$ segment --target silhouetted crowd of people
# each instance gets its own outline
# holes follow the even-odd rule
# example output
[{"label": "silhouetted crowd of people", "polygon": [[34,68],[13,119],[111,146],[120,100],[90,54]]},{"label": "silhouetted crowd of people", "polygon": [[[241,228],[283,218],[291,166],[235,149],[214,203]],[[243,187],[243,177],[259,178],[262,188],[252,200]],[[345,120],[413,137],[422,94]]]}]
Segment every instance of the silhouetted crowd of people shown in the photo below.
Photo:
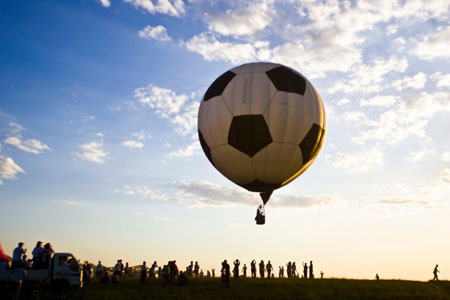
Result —
[{"label": "silhouetted crowd of people", "polygon": [[[82,267],[83,277],[83,286],[88,287],[91,277],[95,275],[101,283],[109,284],[110,283],[117,284],[132,274],[134,276],[139,276],[141,284],[145,284],[147,280],[152,280],[159,279],[164,287],[171,284],[186,285],[191,278],[215,277],[215,269],[207,270],[205,274],[197,261],[191,261],[184,271],[179,270],[175,260],[169,261],[166,265],[159,266],[155,260],[149,268],[144,260],[141,266],[130,267],[128,262],[124,264],[120,258],[113,268],[105,268],[100,260],[96,266],[86,261]],[[24,243],[20,242],[14,251],[10,262],[6,257],[0,257],[0,270],[29,269],[43,269],[48,268],[54,251],[50,243],[43,245],[43,241],[38,241],[32,252],[32,258],[30,259],[26,256],[27,249],[24,249]],[[314,279],[314,268],[312,260],[308,263],[302,262],[301,270],[297,270],[296,262],[289,261],[285,266],[278,266],[278,278],[293,278]],[[270,260],[266,263],[262,259],[258,264],[256,260],[250,261],[250,278],[256,278],[257,277],[270,279],[275,277],[274,268]],[[230,265],[225,259],[221,264],[220,278],[222,287],[229,287],[230,283],[231,269]],[[242,267],[239,259],[235,259],[232,264],[233,266],[232,275],[234,278],[247,277],[248,266],[244,263]],[[70,267],[74,260],[69,257],[61,256],[57,262],[59,266],[65,266]],[[438,265],[436,264],[433,273],[433,277],[432,281],[438,281]],[[320,279],[324,278],[324,272],[320,271]],[[375,277],[376,281],[380,279],[378,272]]]},{"label": "silhouetted crowd of people", "polygon": [[29,258],[26,253],[28,249],[24,249],[24,242],[19,242],[17,247],[13,250],[11,261],[11,265],[7,259],[3,258],[0,259],[0,270],[29,269],[44,269],[48,268],[52,253],[55,253],[50,243],[47,243],[42,247],[43,241],[38,241],[32,252],[32,259]]}]

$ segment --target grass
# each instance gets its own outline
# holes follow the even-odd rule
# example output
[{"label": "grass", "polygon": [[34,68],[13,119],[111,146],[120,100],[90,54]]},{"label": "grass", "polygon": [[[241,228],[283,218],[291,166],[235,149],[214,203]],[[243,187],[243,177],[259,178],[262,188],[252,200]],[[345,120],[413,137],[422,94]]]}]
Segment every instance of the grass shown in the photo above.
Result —
[{"label": "grass", "polygon": [[171,285],[163,288],[159,280],[152,280],[142,285],[137,279],[130,278],[116,285],[102,285],[95,280],[91,281],[89,287],[59,293],[41,290],[27,291],[22,292],[19,299],[95,299],[102,300],[125,299],[247,299],[291,299],[314,300],[402,300],[446,300],[450,299],[450,281],[434,282],[426,282],[395,280],[378,280],[322,279],[311,280],[293,279],[253,279],[247,278],[231,279],[229,288],[221,288],[220,278],[213,278],[191,279],[186,286]]}]

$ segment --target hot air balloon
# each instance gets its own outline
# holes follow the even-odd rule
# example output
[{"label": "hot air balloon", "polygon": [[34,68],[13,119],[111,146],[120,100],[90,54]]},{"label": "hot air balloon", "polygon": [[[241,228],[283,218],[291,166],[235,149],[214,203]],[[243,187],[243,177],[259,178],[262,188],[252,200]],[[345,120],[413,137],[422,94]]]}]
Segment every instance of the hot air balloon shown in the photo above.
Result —
[{"label": "hot air balloon", "polygon": [[324,107],[321,97],[311,83],[302,75],[293,69],[280,64],[259,62],[246,64],[233,68],[218,77],[207,90],[200,104],[198,116],[198,135],[204,153],[216,169],[227,178],[238,185],[252,192],[259,192],[265,206],[274,190],[286,185],[306,171],[316,158],[323,144],[326,127],[326,119]]}]

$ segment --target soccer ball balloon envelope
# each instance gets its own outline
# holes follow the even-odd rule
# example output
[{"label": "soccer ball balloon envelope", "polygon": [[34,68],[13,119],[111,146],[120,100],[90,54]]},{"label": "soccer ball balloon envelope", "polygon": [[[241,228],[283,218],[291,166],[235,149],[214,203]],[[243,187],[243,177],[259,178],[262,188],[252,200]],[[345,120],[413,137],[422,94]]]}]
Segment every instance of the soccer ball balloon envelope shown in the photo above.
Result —
[{"label": "soccer ball balloon envelope", "polygon": [[198,134],[201,145],[206,156],[218,171],[234,183],[252,192],[259,192],[264,203],[268,201],[273,191],[289,183],[302,174],[310,166],[317,156],[323,143],[326,127],[326,117],[321,97],[309,81],[302,75],[296,71],[280,64],[268,63],[249,63],[234,68],[219,76],[207,90],[200,104],[198,116]]}]

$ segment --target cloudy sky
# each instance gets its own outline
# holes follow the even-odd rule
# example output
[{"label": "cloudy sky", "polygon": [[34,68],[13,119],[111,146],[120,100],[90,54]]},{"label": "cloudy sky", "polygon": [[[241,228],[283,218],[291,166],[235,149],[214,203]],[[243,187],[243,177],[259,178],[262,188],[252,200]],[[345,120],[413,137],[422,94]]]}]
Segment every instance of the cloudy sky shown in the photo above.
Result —
[{"label": "cloudy sky", "polygon": [[[82,260],[102,260],[110,266],[118,257],[137,265],[141,260],[164,262],[175,257],[183,269],[190,260],[198,260],[203,268],[218,268],[221,260],[238,258],[248,263],[253,259],[270,259],[276,267],[289,261],[315,261],[317,274],[322,269],[326,276],[361,278],[373,278],[377,272],[383,278],[430,279],[436,262],[441,266],[441,277],[450,279],[450,208],[450,42],[449,4],[446,0],[366,1],[328,1],[264,0],[258,1],[150,0],[81,0],[77,1],[1,1],[0,10],[0,240],[6,252],[11,252],[18,241],[24,241],[30,252],[36,240],[51,241],[57,251],[71,251]],[[327,135],[321,153],[307,172],[287,186],[275,192],[266,209],[266,226],[256,226],[253,220],[259,197],[236,186],[215,170],[202,152],[197,136],[197,110],[202,96],[213,80],[233,66],[256,61],[278,62],[296,69],[311,81],[323,98],[327,115]]]}]

